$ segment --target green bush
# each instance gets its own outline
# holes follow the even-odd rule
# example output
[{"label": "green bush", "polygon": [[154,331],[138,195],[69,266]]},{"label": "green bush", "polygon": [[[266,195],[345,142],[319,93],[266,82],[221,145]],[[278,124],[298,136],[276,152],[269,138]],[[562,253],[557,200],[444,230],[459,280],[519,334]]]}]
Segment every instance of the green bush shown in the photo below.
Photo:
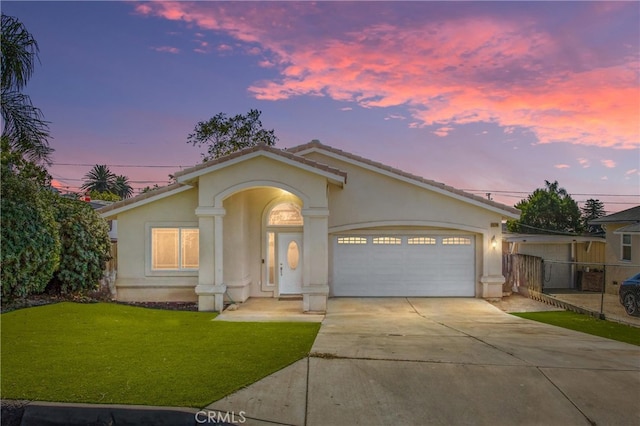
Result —
[{"label": "green bush", "polygon": [[59,232],[61,244],[60,268],[55,272],[50,288],[64,293],[97,289],[105,267],[105,263],[110,259],[110,252],[111,242],[108,234],[109,230],[107,222],[98,215],[87,203],[58,196],[52,194],[51,201],[55,218],[59,225]]},{"label": "green bush", "polygon": [[93,190],[89,192],[90,199],[92,200],[96,200],[111,201],[116,202],[121,200],[122,198],[119,196],[110,192],[101,192],[94,190]]},{"label": "green bush", "polygon": [[25,179],[13,172],[3,160],[2,174],[1,221],[0,227],[2,240],[1,259],[1,269],[2,295],[3,299],[10,299],[44,291],[54,272],[59,267],[60,253],[60,241],[58,233],[58,226],[54,218],[52,209],[45,200],[50,196],[48,191],[31,180]]}]

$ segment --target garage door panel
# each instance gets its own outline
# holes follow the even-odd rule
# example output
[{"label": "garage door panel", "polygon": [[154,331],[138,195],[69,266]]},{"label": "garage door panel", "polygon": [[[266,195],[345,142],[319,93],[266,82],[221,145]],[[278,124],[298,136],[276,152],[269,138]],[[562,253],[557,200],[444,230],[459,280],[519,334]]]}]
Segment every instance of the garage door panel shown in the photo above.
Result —
[{"label": "garage door panel", "polygon": [[[450,237],[444,236],[428,237],[405,236],[390,238],[369,235],[358,239],[366,238],[366,244],[341,244],[334,238],[333,274],[332,289],[334,295],[340,296],[475,296],[475,262],[473,237]],[[401,244],[373,244],[374,239],[379,242],[401,241]]]}]

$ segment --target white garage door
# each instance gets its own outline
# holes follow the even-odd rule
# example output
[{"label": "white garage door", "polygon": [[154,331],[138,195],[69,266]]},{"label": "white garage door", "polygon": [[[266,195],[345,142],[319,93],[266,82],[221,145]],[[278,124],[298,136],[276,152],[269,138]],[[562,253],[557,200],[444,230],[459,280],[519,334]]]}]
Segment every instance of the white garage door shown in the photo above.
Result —
[{"label": "white garage door", "polygon": [[333,246],[333,267],[332,288],[334,296],[475,296],[475,275],[474,236],[429,236],[409,235],[397,236],[359,235],[334,237]]}]

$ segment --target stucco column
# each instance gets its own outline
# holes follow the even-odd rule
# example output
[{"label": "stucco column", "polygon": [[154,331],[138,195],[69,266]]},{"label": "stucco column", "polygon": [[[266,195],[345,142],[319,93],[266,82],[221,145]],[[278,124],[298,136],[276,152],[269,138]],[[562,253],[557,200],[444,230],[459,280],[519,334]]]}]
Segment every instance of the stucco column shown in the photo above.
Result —
[{"label": "stucco column", "polygon": [[329,290],[328,281],[328,221],[329,211],[324,208],[310,208],[301,210],[304,219],[303,230],[303,284],[302,288],[303,300],[303,312],[326,313]]},{"label": "stucco column", "polygon": [[223,219],[225,212],[224,208],[204,207],[197,207],[196,214],[199,218],[199,269],[198,284],[195,289],[198,299],[198,311],[214,311],[221,312],[223,308],[223,300],[226,287],[223,283]]},{"label": "stucco column", "polygon": [[492,228],[489,232],[483,234],[483,274],[481,278],[482,288],[482,297],[486,299],[494,300],[502,298],[503,290],[503,285],[506,279],[502,274],[502,237],[500,228]]}]

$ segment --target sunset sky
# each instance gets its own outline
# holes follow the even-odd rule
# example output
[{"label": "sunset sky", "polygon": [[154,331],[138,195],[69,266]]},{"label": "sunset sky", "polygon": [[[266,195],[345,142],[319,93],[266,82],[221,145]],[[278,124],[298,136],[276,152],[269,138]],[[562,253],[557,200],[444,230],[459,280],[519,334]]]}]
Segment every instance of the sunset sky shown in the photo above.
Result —
[{"label": "sunset sky", "polygon": [[168,183],[168,174],[200,162],[202,150],[185,142],[197,123],[221,112],[233,115],[259,108],[264,128],[274,129],[281,149],[317,139],[325,144],[484,196],[489,191],[493,199],[511,206],[547,181],[557,180],[579,203],[591,197],[603,200],[609,213],[640,205],[640,8],[637,2],[67,2],[2,2],[2,12],[19,18],[40,44],[40,63],[25,90],[50,123],[55,163],[49,170],[59,186],[76,191],[93,164],[107,164],[115,173],[127,175],[135,189]]}]

